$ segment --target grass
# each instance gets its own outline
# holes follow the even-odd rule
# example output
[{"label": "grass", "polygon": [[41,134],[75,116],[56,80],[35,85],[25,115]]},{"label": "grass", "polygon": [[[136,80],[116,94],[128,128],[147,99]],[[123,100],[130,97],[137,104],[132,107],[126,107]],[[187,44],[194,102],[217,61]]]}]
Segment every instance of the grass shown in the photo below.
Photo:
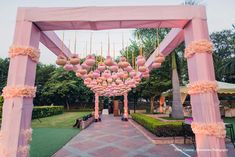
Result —
[{"label": "grass", "polygon": [[32,137],[33,139],[31,143],[30,150],[30,157],[49,157],[51,156],[67,143],[71,138],[78,134],[80,130],[79,129],[67,128],[37,128],[33,129],[33,135]]},{"label": "grass", "polygon": [[62,114],[44,118],[41,118],[40,121],[36,119],[32,121],[33,135],[32,137],[33,139],[30,146],[30,157],[49,157],[59,150],[62,147],[72,138],[79,133],[80,130],[76,128],[72,128],[73,124],[74,124],[76,119],[85,115],[89,114],[91,112],[66,112]]},{"label": "grass", "polygon": [[35,128],[71,128],[75,122],[75,120],[79,117],[81,117],[90,113],[91,112],[65,112],[65,113],[58,115],[52,116],[50,117],[40,118],[40,122],[38,119],[33,120],[32,123],[32,127]]}]

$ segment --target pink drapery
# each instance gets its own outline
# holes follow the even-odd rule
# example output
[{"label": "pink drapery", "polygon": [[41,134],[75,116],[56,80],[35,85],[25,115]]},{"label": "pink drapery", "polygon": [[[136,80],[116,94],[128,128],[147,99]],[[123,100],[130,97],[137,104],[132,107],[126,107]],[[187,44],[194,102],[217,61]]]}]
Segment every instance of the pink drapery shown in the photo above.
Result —
[{"label": "pink drapery", "polygon": [[124,94],[124,118],[128,118],[129,117],[128,110],[128,94],[126,94],[128,93]]}]

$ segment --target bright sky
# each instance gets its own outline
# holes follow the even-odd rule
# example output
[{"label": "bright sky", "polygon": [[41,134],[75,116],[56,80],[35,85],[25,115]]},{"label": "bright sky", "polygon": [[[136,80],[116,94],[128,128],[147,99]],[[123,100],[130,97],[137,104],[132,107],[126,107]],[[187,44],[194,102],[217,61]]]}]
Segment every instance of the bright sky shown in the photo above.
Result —
[{"label": "bright sky", "polygon": [[[1,0],[0,4],[0,57],[3,58],[7,57],[8,49],[12,42],[14,31],[17,7],[21,6],[30,7],[68,7],[91,6],[109,6],[142,5],[175,5],[180,4],[185,0],[39,0]],[[209,31],[211,32],[231,28],[233,23],[235,25],[235,0],[205,0],[201,2],[206,5],[207,11]],[[113,45],[115,45],[115,51],[117,56],[118,50],[122,49],[122,33],[125,41],[125,45],[128,44],[128,40],[132,35],[132,30],[109,30],[103,31],[93,32],[93,43],[92,52],[100,53],[100,43],[103,43],[104,55],[107,51],[107,47],[108,32],[110,35],[111,45],[111,52],[113,52]],[[88,54],[89,52],[89,45],[90,31],[76,31],[77,35],[77,52],[84,56],[86,48],[86,41],[88,46]],[[40,45],[41,53],[40,61],[47,64],[56,62],[56,56],[48,50],[42,45]],[[75,31],[65,31],[65,42],[68,46],[70,42],[72,52],[74,49],[74,37]],[[62,32],[56,32],[61,36]]]}]

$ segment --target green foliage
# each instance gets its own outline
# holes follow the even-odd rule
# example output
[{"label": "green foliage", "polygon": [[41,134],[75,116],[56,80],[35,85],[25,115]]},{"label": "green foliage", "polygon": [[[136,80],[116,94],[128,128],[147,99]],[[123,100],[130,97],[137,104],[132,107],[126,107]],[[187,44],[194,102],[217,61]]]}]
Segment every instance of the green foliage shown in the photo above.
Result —
[{"label": "green foliage", "polygon": [[50,78],[45,84],[42,90],[43,101],[47,104],[66,105],[78,103],[80,101],[92,101],[93,97],[93,93],[84,85],[82,79],[76,77],[74,72],[68,72],[61,68],[57,68],[52,74]]},{"label": "green foliage", "polygon": [[4,59],[0,58],[0,94],[2,93],[2,89],[6,86],[8,71],[9,63],[9,59],[7,58]]},{"label": "green foliage", "polygon": [[197,5],[201,4],[202,0],[185,0],[183,4],[186,5]]},{"label": "green foliage", "polygon": [[34,119],[46,117],[52,116],[55,115],[62,114],[64,110],[64,107],[62,106],[36,106],[33,108],[32,119]]},{"label": "green foliage", "polygon": [[162,136],[165,137],[178,136],[182,135],[182,123],[180,122],[163,122],[151,117],[147,116],[143,114],[138,113],[134,113],[132,114],[131,115],[133,120],[134,120],[141,125],[151,132],[157,136],[162,137]]},{"label": "green foliage", "polygon": [[4,100],[3,96],[0,96],[0,106],[3,106]]},{"label": "green foliage", "polygon": [[37,87],[36,98],[34,100],[34,105],[38,106],[43,105],[48,105],[50,104],[45,104],[42,94],[43,87],[44,87],[46,83],[50,78],[52,73],[56,70],[56,66],[54,65],[45,65],[40,63],[37,65],[36,74],[36,78],[35,83]]},{"label": "green foliage", "polygon": [[[62,106],[34,106],[33,108],[32,115],[32,119],[42,118],[44,117],[48,117],[54,115],[62,114],[64,111],[64,107]],[[0,106],[0,119],[2,116],[2,106]]]},{"label": "green foliage", "polygon": [[92,113],[90,112],[65,112],[62,114],[56,115],[48,117],[40,118],[40,121],[37,119],[32,120],[32,127],[35,128],[72,128],[76,121],[76,119],[80,118],[86,115]]},{"label": "green foliage", "polygon": [[210,36],[212,43],[213,41],[214,47],[214,51],[213,56],[215,69],[216,79],[220,81],[230,82],[231,83],[235,83],[235,28],[231,28],[233,29],[228,29],[216,32],[213,32]]}]

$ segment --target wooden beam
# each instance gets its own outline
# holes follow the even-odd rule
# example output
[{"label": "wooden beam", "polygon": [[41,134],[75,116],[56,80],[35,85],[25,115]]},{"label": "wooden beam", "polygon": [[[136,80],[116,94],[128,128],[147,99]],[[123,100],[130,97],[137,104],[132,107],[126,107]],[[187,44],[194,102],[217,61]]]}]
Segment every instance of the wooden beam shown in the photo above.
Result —
[{"label": "wooden beam", "polygon": [[71,52],[63,42],[57,35],[55,32],[51,31],[42,31],[41,34],[40,42],[56,55],[59,56],[57,55],[62,55],[67,56],[67,57],[71,55]]},{"label": "wooden beam", "polygon": [[206,14],[205,7],[201,5],[196,6],[182,5],[173,5],[171,6],[135,6],[103,7],[87,7],[65,8],[19,8],[19,10],[25,13],[23,17],[25,21],[30,21],[36,24],[42,31],[55,30],[71,30],[82,29],[99,30],[106,29],[129,28],[155,28],[159,26],[168,28],[182,28],[191,20],[195,18],[206,20]]},{"label": "wooden beam", "polygon": [[152,54],[147,60],[145,64],[145,66],[149,68],[150,71],[152,69],[151,66],[154,60],[157,53],[159,48],[159,52],[160,52],[165,56],[169,55],[172,51],[184,41],[184,34],[183,30],[178,28],[175,28],[171,30],[163,40],[160,44],[159,46]]}]

